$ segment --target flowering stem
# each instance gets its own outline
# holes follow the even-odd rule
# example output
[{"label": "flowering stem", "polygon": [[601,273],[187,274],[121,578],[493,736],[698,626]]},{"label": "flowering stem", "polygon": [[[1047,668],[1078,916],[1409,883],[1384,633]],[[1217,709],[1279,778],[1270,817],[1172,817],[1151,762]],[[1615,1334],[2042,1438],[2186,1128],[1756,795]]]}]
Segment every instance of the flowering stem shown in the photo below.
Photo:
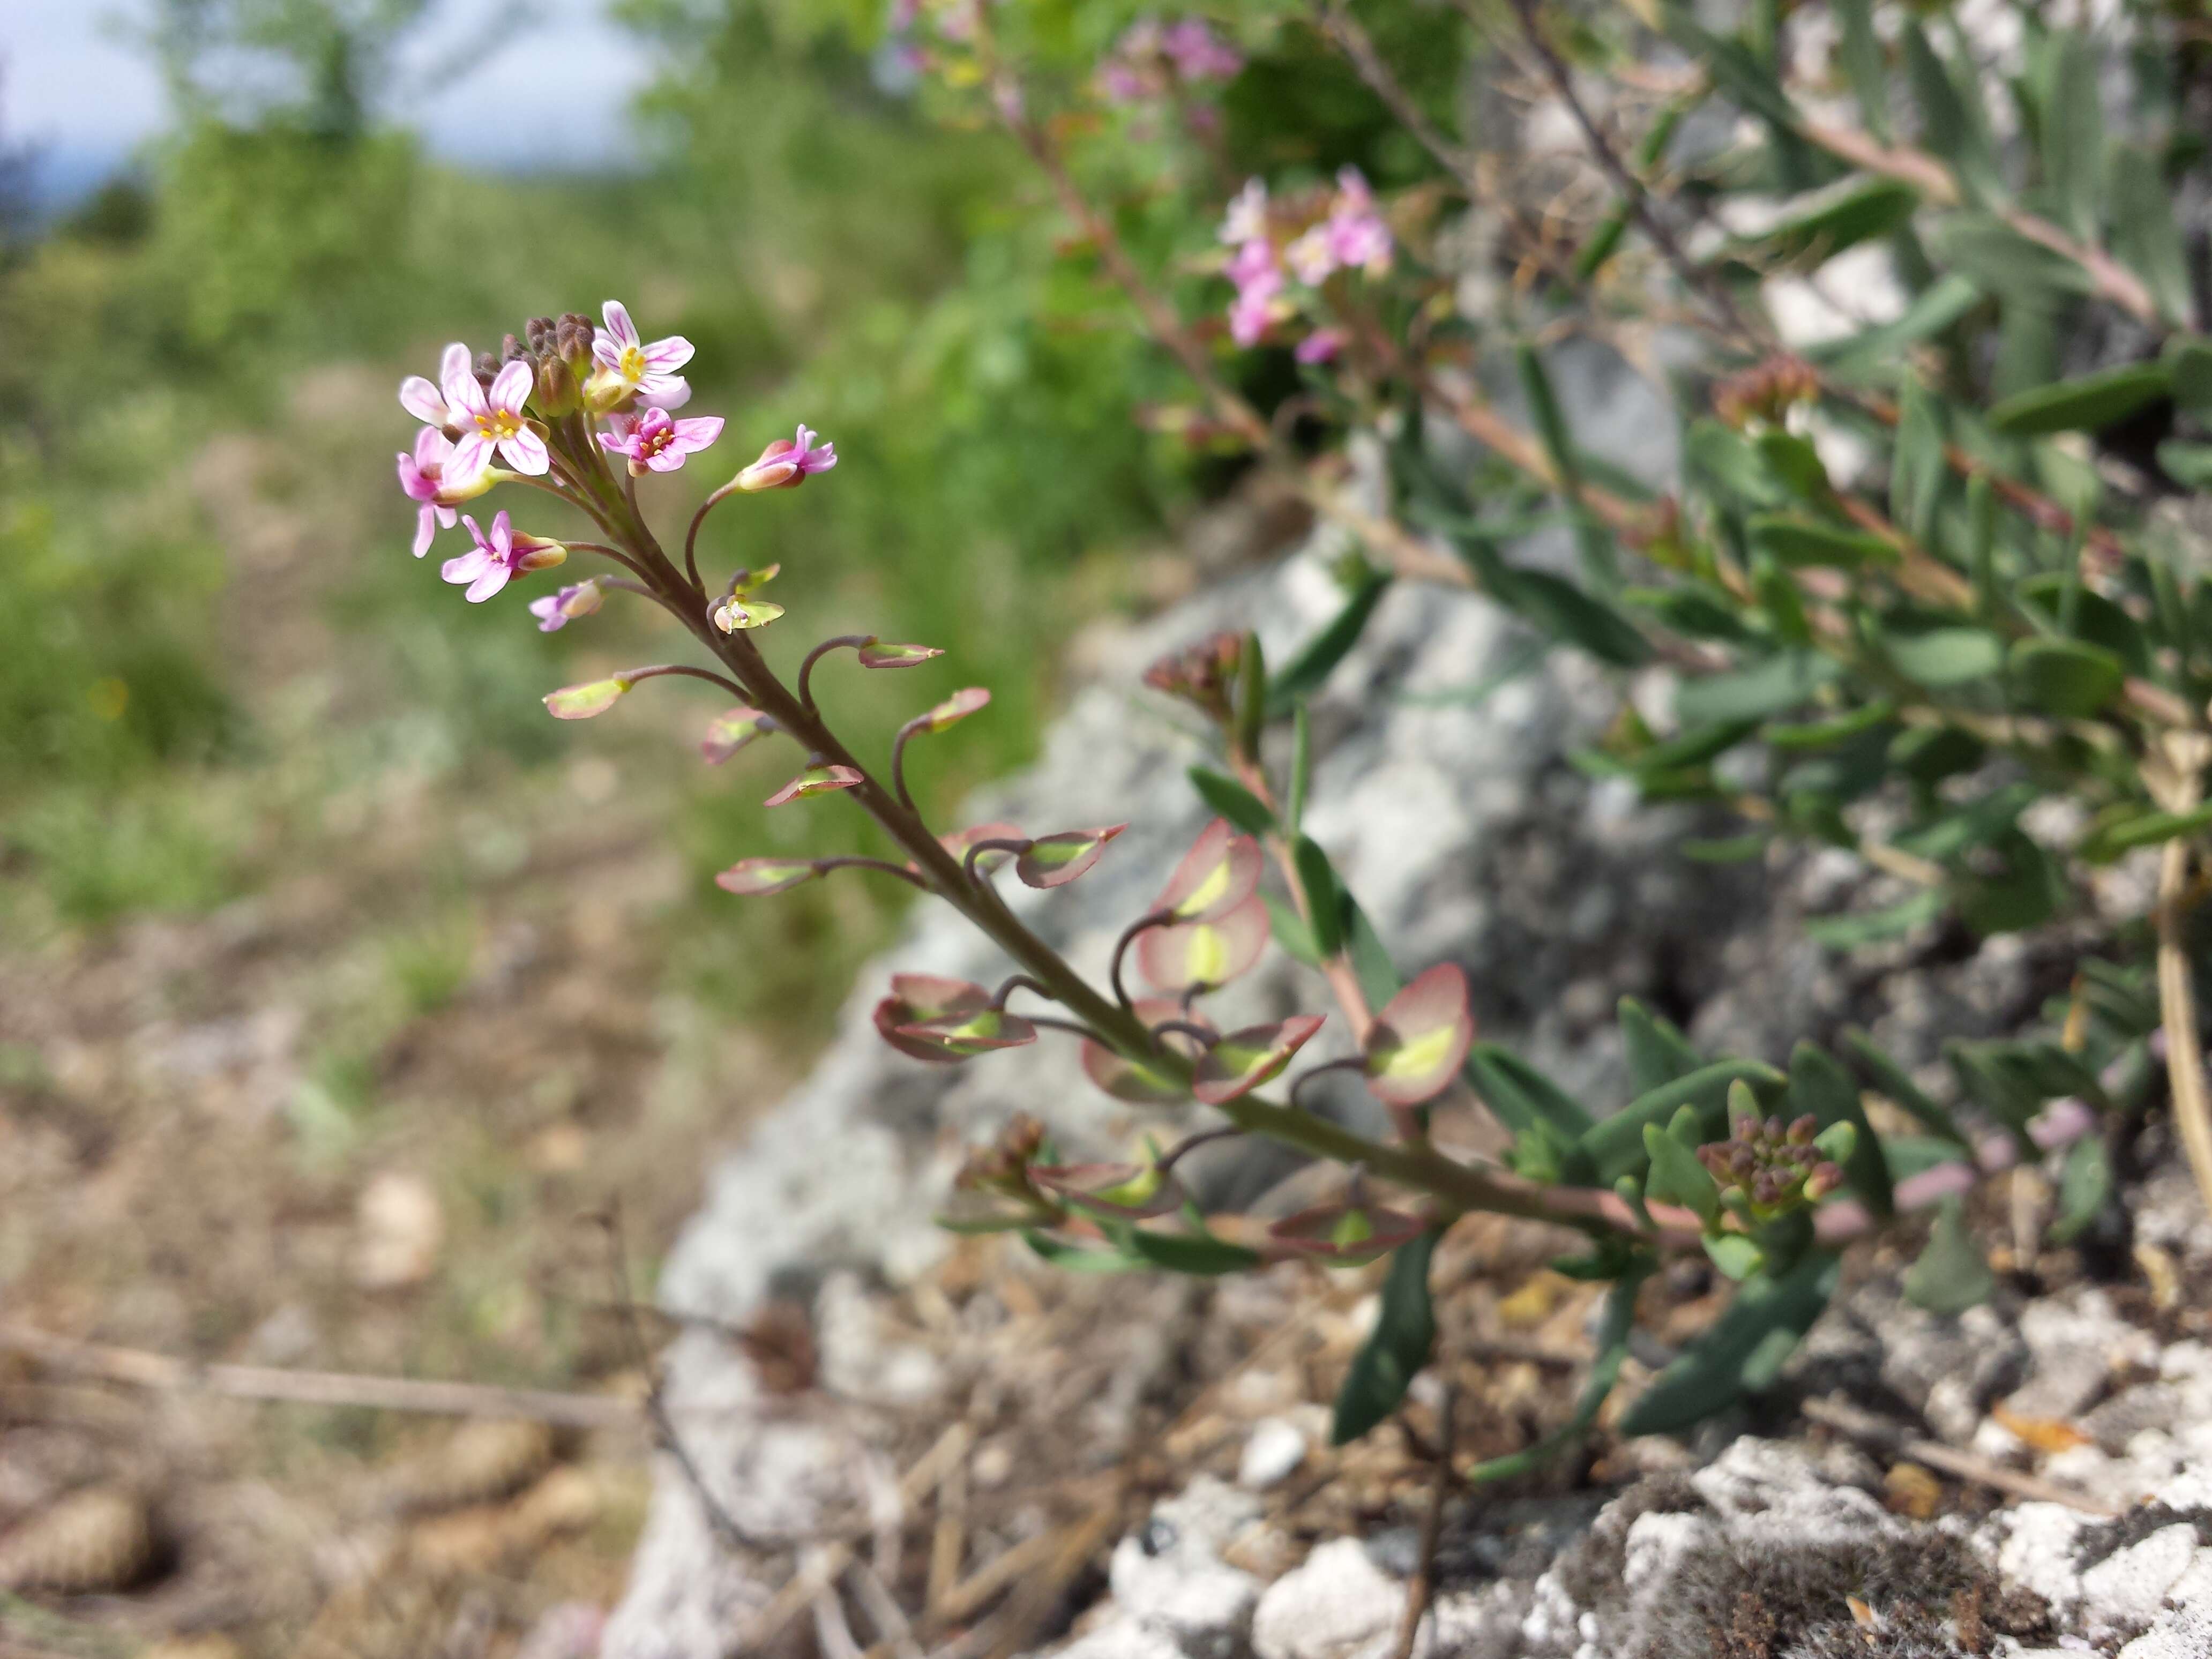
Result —
[{"label": "flowering stem", "polygon": [[[1018,919],[971,866],[984,850],[1026,851],[1029,842],[1009,840],[980,842],[957,860],[913,810],[876,780],[811,707],[778,678],[749,635],[720,634],[701,612],[699,592],[671,564],[646,526],[633,515],[623,535],[660,601],[730,672],[732,680],[697,669],[689,673],[736,690],[811,753],[857,772],[860,781],[846,793],[911,856],[916,883],[943,897],[1005,951],[1043,994],[1066,1007],[1084,1035],[1189,1085],[1195,1062],[1158,1041],[1132,1010],[1103,995]],[[1217,1109],[1237,1131],[1267,1136],[1316,1158],[1364,1166],[1376,1177],[1428,1194],[1455,1212],[1478,1210],[1615,1230],[1654,1243],[1697,1249],[1695,1217],[1669,1212],[1656,1234],[1613,1193],[1590,1189],[1548,1188],[1504,1172],[1458,1163],[1426,1145],[1394,1146],[1371,1141],[1325,1118],[1248,1095],[1221,1103]],[[659,672],[685,672],[666,665]]]},{"label": "flowering stem", "polygon": [[1118,1003],[1124,1008],[1131,1008],[1133,1004],[1124,988],[1122,971],[1124,957],[1135,939],[1146,931],[1173,922],[1176,918],[1171,911],[1156,911],[1142,916],[1123,931],[1114,947],[1109,962],[1109,983]]},{"label": "flowering stem", "polygon": [[1306,1070],[1292,1083],[1288,1097],[1292,1107],[1302,1108],[1302,1097],[1308,1086],[1316,1079],[1329,1073],[1346,1071],[1364,1070],[1366,1064],[1364,1055],[1352,1055],[1321,1063]]},{"label": "flowering stem", "polygon": [[744,688],[725,677],[692,665],[678,664],[665,664],[623,671],[612,678],[634,684],[653,678],[675,676],[695,678],[714,684],[741,698],[746,695]]},{"label": "flowering stem", "polygon": [[684,543],[684,567],[693,588],[702,587],[696,557],[696,542],[701,528],[711,510],[738,489],[734,480],[713,491],[698,507],[690,523]]},{"label": "flowering stem", "polygon": [[797,693],[799,700],[810,711],[816,707],[811,689],[811,674],[817,662],[829,653],[842,648],[860,649],[872,643],[875,636],[866,635],[848,635],[830,638],[819,643],[808,653],[802,661],[797,674]]},{"label": "flowering stem", "polygon": [[994,1009],[1003,1010],[1012,992],[1017,989],[1026,988],[1051,1000],[1054,997],[1048,988],[1028,975],[1018,974],[1011,976],[1002,983],[994,994],[989,1006]]},{"label": "flowering stem", "polygon": [[843,868],[869,869],[892,874],[926,891],[928,886],[915,872],[903,866],[890,861],[862,855],[837,855],[813,860],[816,868],[823,872]]}]

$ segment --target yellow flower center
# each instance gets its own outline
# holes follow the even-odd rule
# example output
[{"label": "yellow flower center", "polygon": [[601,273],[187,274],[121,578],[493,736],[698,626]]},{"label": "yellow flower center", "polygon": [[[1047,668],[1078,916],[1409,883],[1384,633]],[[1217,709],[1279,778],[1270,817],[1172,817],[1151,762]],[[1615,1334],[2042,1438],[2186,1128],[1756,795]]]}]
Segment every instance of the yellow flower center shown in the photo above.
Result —
[{"label": "yellow flower center", "polygon": [[490,410],[475,416],[475,422],[480,434],[496,441],[516,435],[521,428],[520,419],[512,411],[501,409]]},{"label": "yellow flower center", "polygon": [[619,361],[621,374],[627,381],[635,382],[641,379],[646,372],[647,364],[644,352],[640,346],[629,346],[623,350]]}]

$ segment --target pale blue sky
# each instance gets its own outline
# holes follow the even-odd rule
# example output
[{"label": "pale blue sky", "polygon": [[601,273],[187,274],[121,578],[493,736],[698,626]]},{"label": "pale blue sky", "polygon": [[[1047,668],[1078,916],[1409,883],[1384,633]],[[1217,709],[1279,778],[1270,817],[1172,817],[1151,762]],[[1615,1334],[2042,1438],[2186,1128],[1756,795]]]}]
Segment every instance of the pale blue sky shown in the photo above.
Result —
[{"label": "pale blue sky", "polygon": [[[421,129],[437,154],[486,167],[516,169],[583,165],[622,159],[627,102],[648,77],[652,65],[641,43],[605,20],[605,0],[532,0],[538,24],[431,94],[393,112]],[[5,138],[33,142],[46,151],[44,189],[73,195],[127,158],[132,147],[160,129],[167,114],[163,88],[143,57],[115,37],[142,13],[143,0],[0,0],[0,57],[5,65],[0,102]],[[443,62],[480,33],[483,20],[500,9],[495,0],[444,0],[415,54],[422,62]],[[542,88],[562,86],[565,106],[558,123],[533,119],[519,126],[484,120],[481,109],[503,94],[524,94],[524,107],[543,107]]]}]

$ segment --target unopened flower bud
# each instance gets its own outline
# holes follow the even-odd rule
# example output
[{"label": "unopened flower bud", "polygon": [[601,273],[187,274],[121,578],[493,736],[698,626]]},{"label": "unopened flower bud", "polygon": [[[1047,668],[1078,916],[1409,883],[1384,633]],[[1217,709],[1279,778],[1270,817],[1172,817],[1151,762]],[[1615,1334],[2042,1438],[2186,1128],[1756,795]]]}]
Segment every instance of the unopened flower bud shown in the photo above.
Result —
[{"label": "unopened flower bud", "polygon": [[501,364],[523,359],[529,355],[523,343],[512,332],[502,337],[500,361]]},{"label": "unopened flower bud", "polygon": [[553,326],[554,350],[573,369],[580,372],[591,362],[595,328],[590,319],[580,313],[568,313],[562,315]]},{"label": "unopened flower bud", "polygon": [[1786,1139],[1792,1146],[1804,1146],[1809,1145],[1818,1132],[1819,1125],[1817,1118],[1813,1114],[1804,1114],[1790,1123],[1786,1133]]},{"label": "unopened flower bud", "polygon": [[1231,690],[1237,677],[1242,654],[1242,635],[1225,630],[1211,635],[1183,650],[1161,658],[1145,671],[1144,682],[1154,689],[1191,702],[1218,720],[1225,722],[1231,717]]},{"label": "unopened flower bud", "polygon": [[562,587],[556,593],[533,600],[528,609],[538,620],[540,632],[558,632],[568,622],[594,613],[603,603],[603,592],[596,578]]},{"label": "unopened flower bud", "polygon": [[513,568],[518,573],[536,571],[556,567],[565,562],[568,550],[557,541],[517,531],[513,533],[512,543],[514,556]]},{"label": "unopened flower bud", "polygon": [[1832,1162],[1823,1162],[1814,1168],[1804,1182],[1804,1192],[1808,1200],[1816,1200],[1844,1185],[1844,1176],[1841,1167]]},{"label": "unopened flower bud", "polygon": [[543,356],[554,348],[555,325],[552,319],[542,316],[531,318],[526,322],[524,337],[531,351],[535,355]]},{"label": "unopened flower bud", "polygon": [[486,351],[478,353],[475,362],[474,374],[479,384],[488,391],[495,379],[501,366],[501,360],[489,352]]},{"label": "unopened flower bud", "polygon": [[538,365],[534,400],[537,412],[549,419],[556,419],[573,412],[581,404],[581,391],[575,374],[565,361],[555,355],[542,356]]}]

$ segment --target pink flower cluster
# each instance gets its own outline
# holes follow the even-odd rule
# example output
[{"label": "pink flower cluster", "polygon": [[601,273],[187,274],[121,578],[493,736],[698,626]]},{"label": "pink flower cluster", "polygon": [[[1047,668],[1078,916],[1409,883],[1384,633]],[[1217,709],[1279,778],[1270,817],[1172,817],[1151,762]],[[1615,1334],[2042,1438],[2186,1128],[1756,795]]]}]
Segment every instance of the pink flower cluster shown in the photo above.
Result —
[{"label": "pink flower cluster", "polygon": [[1101,92],[1109,101],[1123,104],[1147,101],[1164,95],[1176,82],[1185,85],[1232,79],[1243,69],[1243,57],[1200,20],[1186,18],[1165,25],[1147,17],[1130,26],[1100,66],[1097,77]]},{"label": "pink flower cluster", "polygon": [[[486,529],[455,511],[459,505],[517,476],[547,481],[539,487],[574,501],[586,501],[597,453],[621,457],[632,477],[673,471],[719,440],[726,422],[720,416],[674,417],[692,392],[681,374],[695,348],[680,336],[646,343],[624,306],[611,300],[603,307],[603,329],[576,314],[532,321],[527,346],[509,337],[501,362],[473,357],[465,343],[450,343],[442,356],[439,381],[409,375],[398,388],[401,406],[424,423],[410,449],[396,456],[399,486],[418,511],[412,552],[422,557],[440,530],[465,526],[473,546],[441,567],[445,580],[466,586],[471,603],[489,599],[515,576],[560,565],[568,551],[558,542],[517,530],[502,509]],[[791,487],[836,465],[836,450],[802,423],[794,440],[775,439],[727,487],[750,492]],[[529,607],[543,631],[553,632],[599,608],[604,591],[597,577],[562,587]],[[592,431],[592,417],[605,417],[605,428]]]},{"label": "pink flower cluster", "polygon": [[[1298,307],[1285,294],[1291,282],[1316,290],[1339,270],[1358,270],[1372,276],[1388,273],[1395,255],[1395,240],[1368,183],[1356,167],[1344,167],[1322,214],[1279,247],[1275,239],[1275,220],[1264,180],[1255,178],[1232,199],[1218,235],[1233,250],[1224,271],[1237,291],[1227,311],[1231,337],[1241,348],[1258,344],[1271,327],[1296,315]],[[1341,331],[1323,327],[1307,335],[1296,349],[1299,362],[1316,362],[1332,357],[1344,342]]]}]

